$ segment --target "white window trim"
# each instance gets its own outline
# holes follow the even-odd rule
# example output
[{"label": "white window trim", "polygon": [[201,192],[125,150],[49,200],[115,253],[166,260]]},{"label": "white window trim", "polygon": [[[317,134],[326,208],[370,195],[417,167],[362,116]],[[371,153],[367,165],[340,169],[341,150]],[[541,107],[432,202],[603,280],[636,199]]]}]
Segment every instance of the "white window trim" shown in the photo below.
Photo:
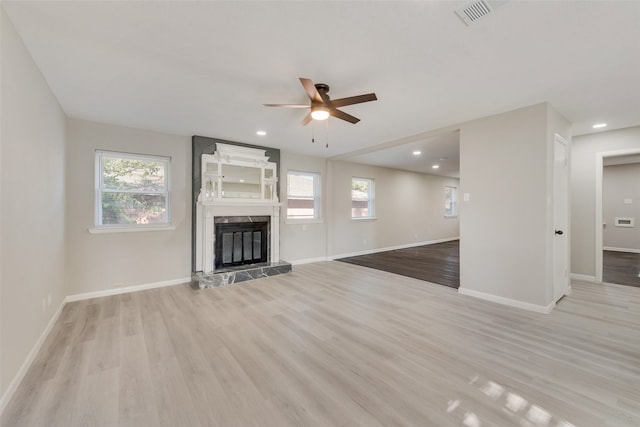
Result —
[{"label": "white window trim", "polygon": [[351,221],[357,222],[362,221],[373,221],[378,219],[378,218],[374,216],[372,217],[351,217]]},{"label": "white window trim", "polygon": [[142,232],[165,231],[170,231],[176,229],[175,225],[171,224],[163,224],[159,225],[155,224],[138,224],[136,225],[123,226],[119,225],[104,225],[92,227],[88,228],[89,233],[95,234],[121,233],[126,232]]},{"label": "white window trim", "polygon": [[[287,192],[286,196],[287,202],[285,218],[285,224],[312,224],[323,223],[322,210],[322,182],[321,184],[322,175],[318,172],[294,170],[287,170]],[[289,184],[289,174],[311,176],[313,176],[314,188],[314,218],[294,218],[288,216]]]},{"label": "white window trim", "polygon": [[[351,220],[357,221],[368,220],[377,220],[376,214],[375,191],[375,179],[371,178],[357,177],[353,176],[350,185],[350,195],[353,188],[353,180],[364,180],[369,181],[368,194],[368,209],[372,215],[368,216],[355,217],[351,214]],[[351,202],[353,202],[353,197],[351,194]]]},{"label": "white window trim", "polygon": [[[95,159],[94,214],[94,226],[87,229],[92,234],[156,231],[166,231],[175,230],[175,226],[171,222],[171,185],[170,172],[171,157],[166,156],[138,154],[104,150],[96,150]],[[103,181],[103,157],[104,155],[128,159],[161,162],[165,164],[165,185],[166,191],[152,191],[144,193],[159,194],[166,194],[167,206],[167,223],[155,224],[100,224],[102,215],[102,205]],[[115,190],[112,192],[137,193],[141,193],[139,191],[127,190]]]}]

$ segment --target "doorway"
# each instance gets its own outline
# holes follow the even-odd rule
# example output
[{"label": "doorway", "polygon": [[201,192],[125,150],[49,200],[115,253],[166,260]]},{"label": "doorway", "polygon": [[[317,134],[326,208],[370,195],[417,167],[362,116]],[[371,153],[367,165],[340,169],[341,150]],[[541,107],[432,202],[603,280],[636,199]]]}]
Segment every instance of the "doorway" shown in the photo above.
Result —
[{"label": "doorway", "polygon": [[[619,186],[615,180],[608,179],[605,186],[605,168],[623,165],[640,164],[640,149],[630,149],[605,152],[596,153],[596,176],[595,267],[595,281],[627,285],[640,286],[640,251],[634,233],[640,233],[640,224],[636,224],[640,217],[633,209],[637,210],[640,203],[640,196],[628,191],[617,192]],[[636,186],[640,187],[640,180]],[[612,197],[616,202],[611,201]]]}]

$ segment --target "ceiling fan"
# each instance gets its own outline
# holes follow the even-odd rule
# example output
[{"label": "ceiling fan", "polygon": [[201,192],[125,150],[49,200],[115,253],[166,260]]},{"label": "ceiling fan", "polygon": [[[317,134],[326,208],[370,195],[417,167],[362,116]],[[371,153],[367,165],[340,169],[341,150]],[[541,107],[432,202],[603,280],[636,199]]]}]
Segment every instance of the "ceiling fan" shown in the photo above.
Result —
[{"label": "ceiling fan", "polygon": [[312,119],[319,120],[324,120],[331,116],[341,119],[354,124],[361,120],[338,109],[340,107],[377,100],[375,93],[372,93],[331,100],[328,94],[329,90],[329,85],[322,83],[314,84],[311,79],[303,78],[299,78],[310,100],[310,104],[306,105],[298,104],[262,104],[269,107],[306,108],[310,108],[310,112],[305,117],[302,121],[303,126],[309,123]]}]

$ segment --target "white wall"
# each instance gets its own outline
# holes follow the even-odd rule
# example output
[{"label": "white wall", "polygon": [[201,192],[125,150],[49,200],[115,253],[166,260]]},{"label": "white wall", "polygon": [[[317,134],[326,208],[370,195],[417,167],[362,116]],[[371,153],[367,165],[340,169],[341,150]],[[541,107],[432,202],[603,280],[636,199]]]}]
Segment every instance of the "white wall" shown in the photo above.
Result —
[{"label": "white wall", "polygon": [[600,152],[608,152],[620,150],[640,150],[640,126],[618,130],[580,136],[573,138],[571,151],[572,161],[571,173],[572,211],[571,221],[572,227],[571,250],[571,273],[595,277],[595,222],[596,154]]},{"label": "white wall", "polygon": [[[328,257],[336,257],[384,248],[437,240],[457,238],[459,234],[459,218],[444,218],[444,185],[459,186],[459,179],[434,176],[342,161],[329,161],[328,172],[330,176],[328,202]],[[375,220],[351,220],[351,181],[352,177],[371,178],[375,180]]]},{"label": "white wall", "polygon": [[461,292],[499,300],[504,299],[541,311],[552,302],[552,207],[550,202],[553,188],[553,134],[557,132],[566,139],[570,139],[569,124],[546,103],[528,107],[462,124],[460,142],[461,194],[469,193],[470,201],[460,203],[460,232]]},{"label": "white wall", "polygon": [[[640,251],[640,163],[607,166],[603,167],[603,221],[606,225],[603,229],[603,244],[605,248],[629,249],[635,251]],[[615,217],[626,217],[635,218],[635,227],[615,227]],[[626,199],[631,199],[631,204],[624,203]]]},{"label": "white wall", "polygon": [[[30,352],[61,304],[66,293],[64,280],[65,236],[65,115],[4,11],[1,7],[1,193],[1,265],[0,269],[1,329],[0,393],[4,397]],[[52,304],[43,310],[41,302],[51,296]]]},{"label": "white wall", "polygon": [[[79,120],[67,120],[67,268],[68,294],[72,295],[112,289],[117,285],[123,287],[184,279],[190,278],[191,272],[191,141],[189,137],[171,135]],[[171,221],[176,230],[99,234],[90,234],[88,229],[94,225],[95,150],[105,150],[165,156],[171,156]]]}]

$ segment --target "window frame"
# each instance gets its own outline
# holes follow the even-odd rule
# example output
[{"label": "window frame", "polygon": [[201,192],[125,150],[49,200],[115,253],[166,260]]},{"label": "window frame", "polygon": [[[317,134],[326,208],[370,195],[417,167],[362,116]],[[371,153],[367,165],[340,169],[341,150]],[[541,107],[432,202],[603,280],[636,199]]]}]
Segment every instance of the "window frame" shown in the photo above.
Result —
[{"label": "window frame", "polygon": [[[446,185],[444,187],[444,218],[457,218],[459,214],[458,186]],[[448,213],[446,206],[446,204],[449,199],[447,196],[447,189],[452,189],[451,196],[451,200],[454,208],[452,213]]]},{"label": "window frame", "polygon": [[[350,189],[351,197],[351,215],[350,213],[351,220],[359,221],[364,220],[373,220],[377,219],[375,209],[375,179],[371,178],[368,178],[352,176]],[[355,180],[362,181],[368,181],[367,202],[367,209],[370,215],[364,216],[353,216],[353,184]]]},{"label": "window frame", "polygon": [[[322,183],[321,181],[322,177],[320,173],[316,172],[296,170],[287,170],[287,184],[286,195],[287,201],[285,218],[287,223],[320,223],[323,221],[322,216]],[[305,176],[309,176],[313,178],[313,189],[314,211],[314,218],[298,218],[289,216],[289,200],[291,195],[289,191],[289,175]]]},{"label": "window frame", "polygon": [[[94,197],[94,226],[89,229],[90,233],[128,232],[135,231],[170,230],[176,229],[171,222],[171,157],[167,156],[143,154],[104,150],[95,150],[95,174]],[[103,193],[155,194],[165,195],[166,222],[154,224],[102,224],[102,203]],[[164,186],[163,190],[149,190],[143,191],[127,189],[114,190],[104,188],[104,158],[106,157],[154,162],[163,164],[164,170]]]}]

